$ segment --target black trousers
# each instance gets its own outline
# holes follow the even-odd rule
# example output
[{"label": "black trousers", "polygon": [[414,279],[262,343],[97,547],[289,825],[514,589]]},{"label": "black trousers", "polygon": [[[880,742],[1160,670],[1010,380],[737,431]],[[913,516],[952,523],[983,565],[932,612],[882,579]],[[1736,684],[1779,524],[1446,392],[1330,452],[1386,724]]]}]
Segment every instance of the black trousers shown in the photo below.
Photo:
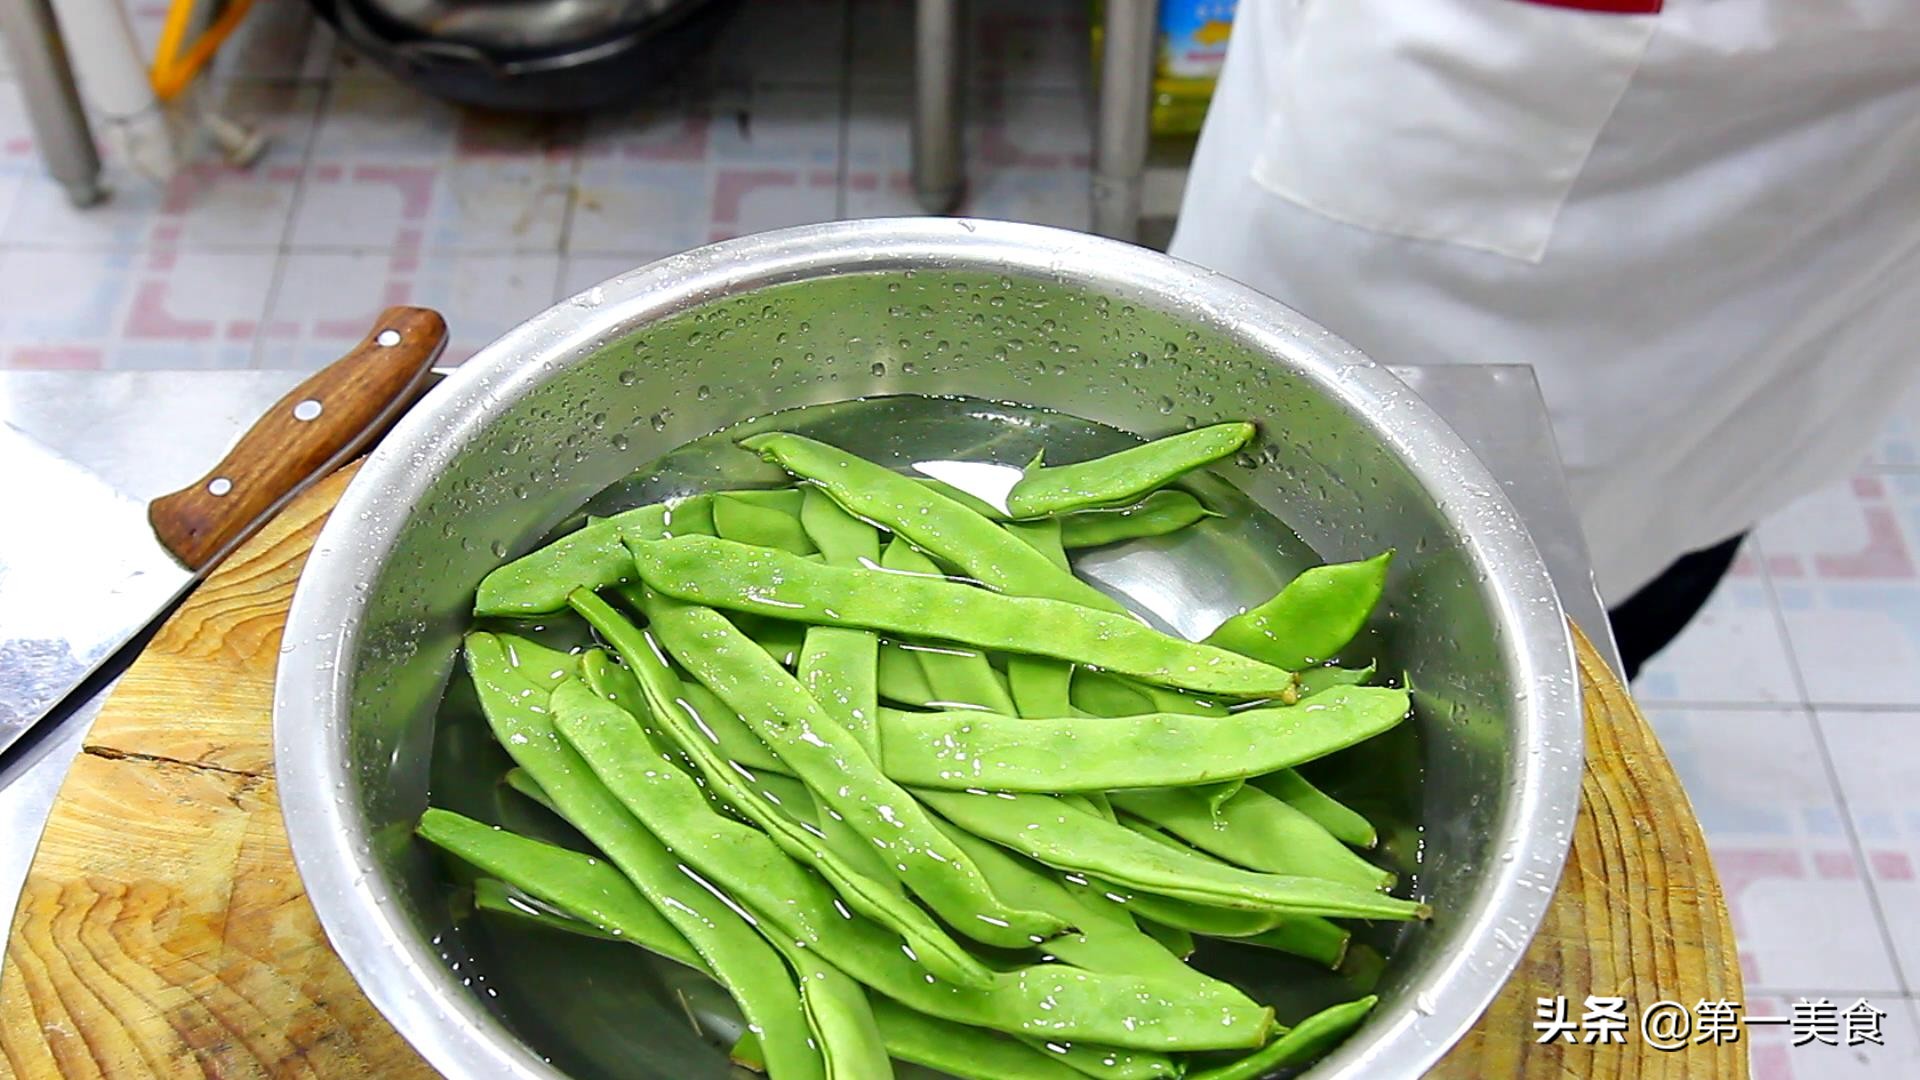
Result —
[{"label": "black trousers", "polygon": [[1668,645],[1702,609],[1734,562],[1739,546],[1745,538],[1744,533],[1719,544],[1685,555],[1668,567],[1661,575],[1608,612],[1629,682],[1636,677],[1642,665]]}]

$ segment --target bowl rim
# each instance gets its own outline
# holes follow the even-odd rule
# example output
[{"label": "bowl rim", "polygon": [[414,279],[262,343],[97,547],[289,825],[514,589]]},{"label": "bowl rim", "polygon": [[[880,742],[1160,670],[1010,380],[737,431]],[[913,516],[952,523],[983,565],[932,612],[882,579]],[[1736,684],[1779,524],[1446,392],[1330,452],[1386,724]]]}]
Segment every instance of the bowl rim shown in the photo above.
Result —
[{"label": "bowl rim", "polygon": [[356,782],[343,753],[352,661],[362,636],[366,583],[383,567],[413,504],[492,419],[557,371],[648,323],[749,288],[852,272],[986,268],[1093,287],[1115,299],[1210,323],[1260,354],[1284,359],[1345,404],[1436,498],[1506,632],[1499,641],[1514,675],[1520,723],[1512,797],[1501,825],[1503,854],[1463,911],[1455,945],[1405,988],[1412,1007],[1377,1014],[1311,1070],[1312,1077],[1414,1075],[1429,1068],[1470,1028],[1503,987],[1545,915],[1566,860],[1578,803],[1585,724],[1570,630],[1543,559],[1497,482],[1440,417],[1385,368],[1284,304],[1212,271],[1127,243],[1045,226],[955,218],[898,218],[845,221],[775,230],[701,247],[628,271],[547,309],[480,350],[409,411],[363,464],[317,539],[291,603],[276,679],[273,725],[280,802],[298,872],[329,941],[371,1002],[431,1065],[447,1075],[555,1079],[565,1076],[513,1036],[472,994],[451,992],[451,977],[427,940],[411,931],[368,852],[369,830],[343,790]]}]

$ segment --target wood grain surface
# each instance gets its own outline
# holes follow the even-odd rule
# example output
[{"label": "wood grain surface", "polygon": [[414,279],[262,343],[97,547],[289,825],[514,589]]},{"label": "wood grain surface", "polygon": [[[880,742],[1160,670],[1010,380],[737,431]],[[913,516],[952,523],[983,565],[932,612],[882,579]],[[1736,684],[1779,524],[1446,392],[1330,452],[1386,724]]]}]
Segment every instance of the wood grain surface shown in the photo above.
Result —
[{"label": "wood grain surface", "polygon": [[[363,1076],[402,1079],[433,1074],[366,1001],[327,944],[300,887],[281,822],[271,762],[270,706],[281,630],[299,569],[351,468],[307,491],[225,562],[166,625],[108,702],[65,784],[33,866],[0,969],[0,1074],[22,1078]],[[1630,1029],[1625,1045],[1535,1045],[1532,1024],[1536,997],[1568,996],[1575,1019],[1587,994],[1625,996],[1634,1015],[1657,1000],[1742,999],[1733,935],[1697,824],[1667,760],[1630,698],[1582,638],[1589,762],[1570,862],[1544,925],[1500,999],[1435,1072],[1446,1077],[1745,1077],[1745,1043],[1653,1051]]]}]

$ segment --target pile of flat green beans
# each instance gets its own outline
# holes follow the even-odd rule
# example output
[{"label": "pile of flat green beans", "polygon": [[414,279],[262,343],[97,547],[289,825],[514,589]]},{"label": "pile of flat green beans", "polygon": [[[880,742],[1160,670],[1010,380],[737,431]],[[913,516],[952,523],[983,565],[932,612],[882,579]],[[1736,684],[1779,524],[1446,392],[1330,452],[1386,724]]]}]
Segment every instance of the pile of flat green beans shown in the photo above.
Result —
[{"label": "pile of flat green beans", "polygon": [[[1374,1003],[1365,997],[1282,1027],[1269,1007],[1187,963],[1196,935],[1229,938],[1337,968],[1348,947],[1346,920],[1424,919],[1424,905],[1388,894],[1394,877],[1365,858],[1375,828],[1293,768],[1374,737],[1405,719],[1406,693],[1368,684],[1372,670],[1331,666],[1381,597],[1388,557],[1314,568],[1197,643],[1155,631],[1073,574],[1067,551],[1185,530],[1212,515],[1178,478],[1240,449],[1253,427],[1223,423],[1092,461],[1028,468],[1000,507],[792,433],[763,433],[741,442],[794,476],[792,488],[702,494],[605,517],[494,571],[480,585],[464,660],[493,735],[515,763],[502,782],[568,823],[591,847],[579,851],[430,808],[417,833],[459,861],[481,914],[640,947],[718,979],[747,1023],[732,1059],[781,1080],[887,1077],[895,1059],[978,1078],[1253,1078],[1311,1060],[1344,1037]],[[566,653],[498,629],[504,619],[557,616],[589,625],[597,646]]]}]

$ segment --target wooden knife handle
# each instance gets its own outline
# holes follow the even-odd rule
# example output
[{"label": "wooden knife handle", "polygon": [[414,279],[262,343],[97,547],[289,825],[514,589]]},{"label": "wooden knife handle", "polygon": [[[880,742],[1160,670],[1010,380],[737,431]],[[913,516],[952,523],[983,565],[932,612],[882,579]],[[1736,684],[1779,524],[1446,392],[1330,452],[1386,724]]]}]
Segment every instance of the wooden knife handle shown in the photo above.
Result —
[{"label": "wooden knife handle", "polygon": [[363,450],[411,405],[425,387],[427,373],[447,342],[446,322],[436,311],[399,305],[383,312],[365,339],[339,359],[295,387],[252,425],[217,466],[194,484],[151,502],[148,517],[161,542],[186,566],[199,571],[215,561],[288,498]]}]

